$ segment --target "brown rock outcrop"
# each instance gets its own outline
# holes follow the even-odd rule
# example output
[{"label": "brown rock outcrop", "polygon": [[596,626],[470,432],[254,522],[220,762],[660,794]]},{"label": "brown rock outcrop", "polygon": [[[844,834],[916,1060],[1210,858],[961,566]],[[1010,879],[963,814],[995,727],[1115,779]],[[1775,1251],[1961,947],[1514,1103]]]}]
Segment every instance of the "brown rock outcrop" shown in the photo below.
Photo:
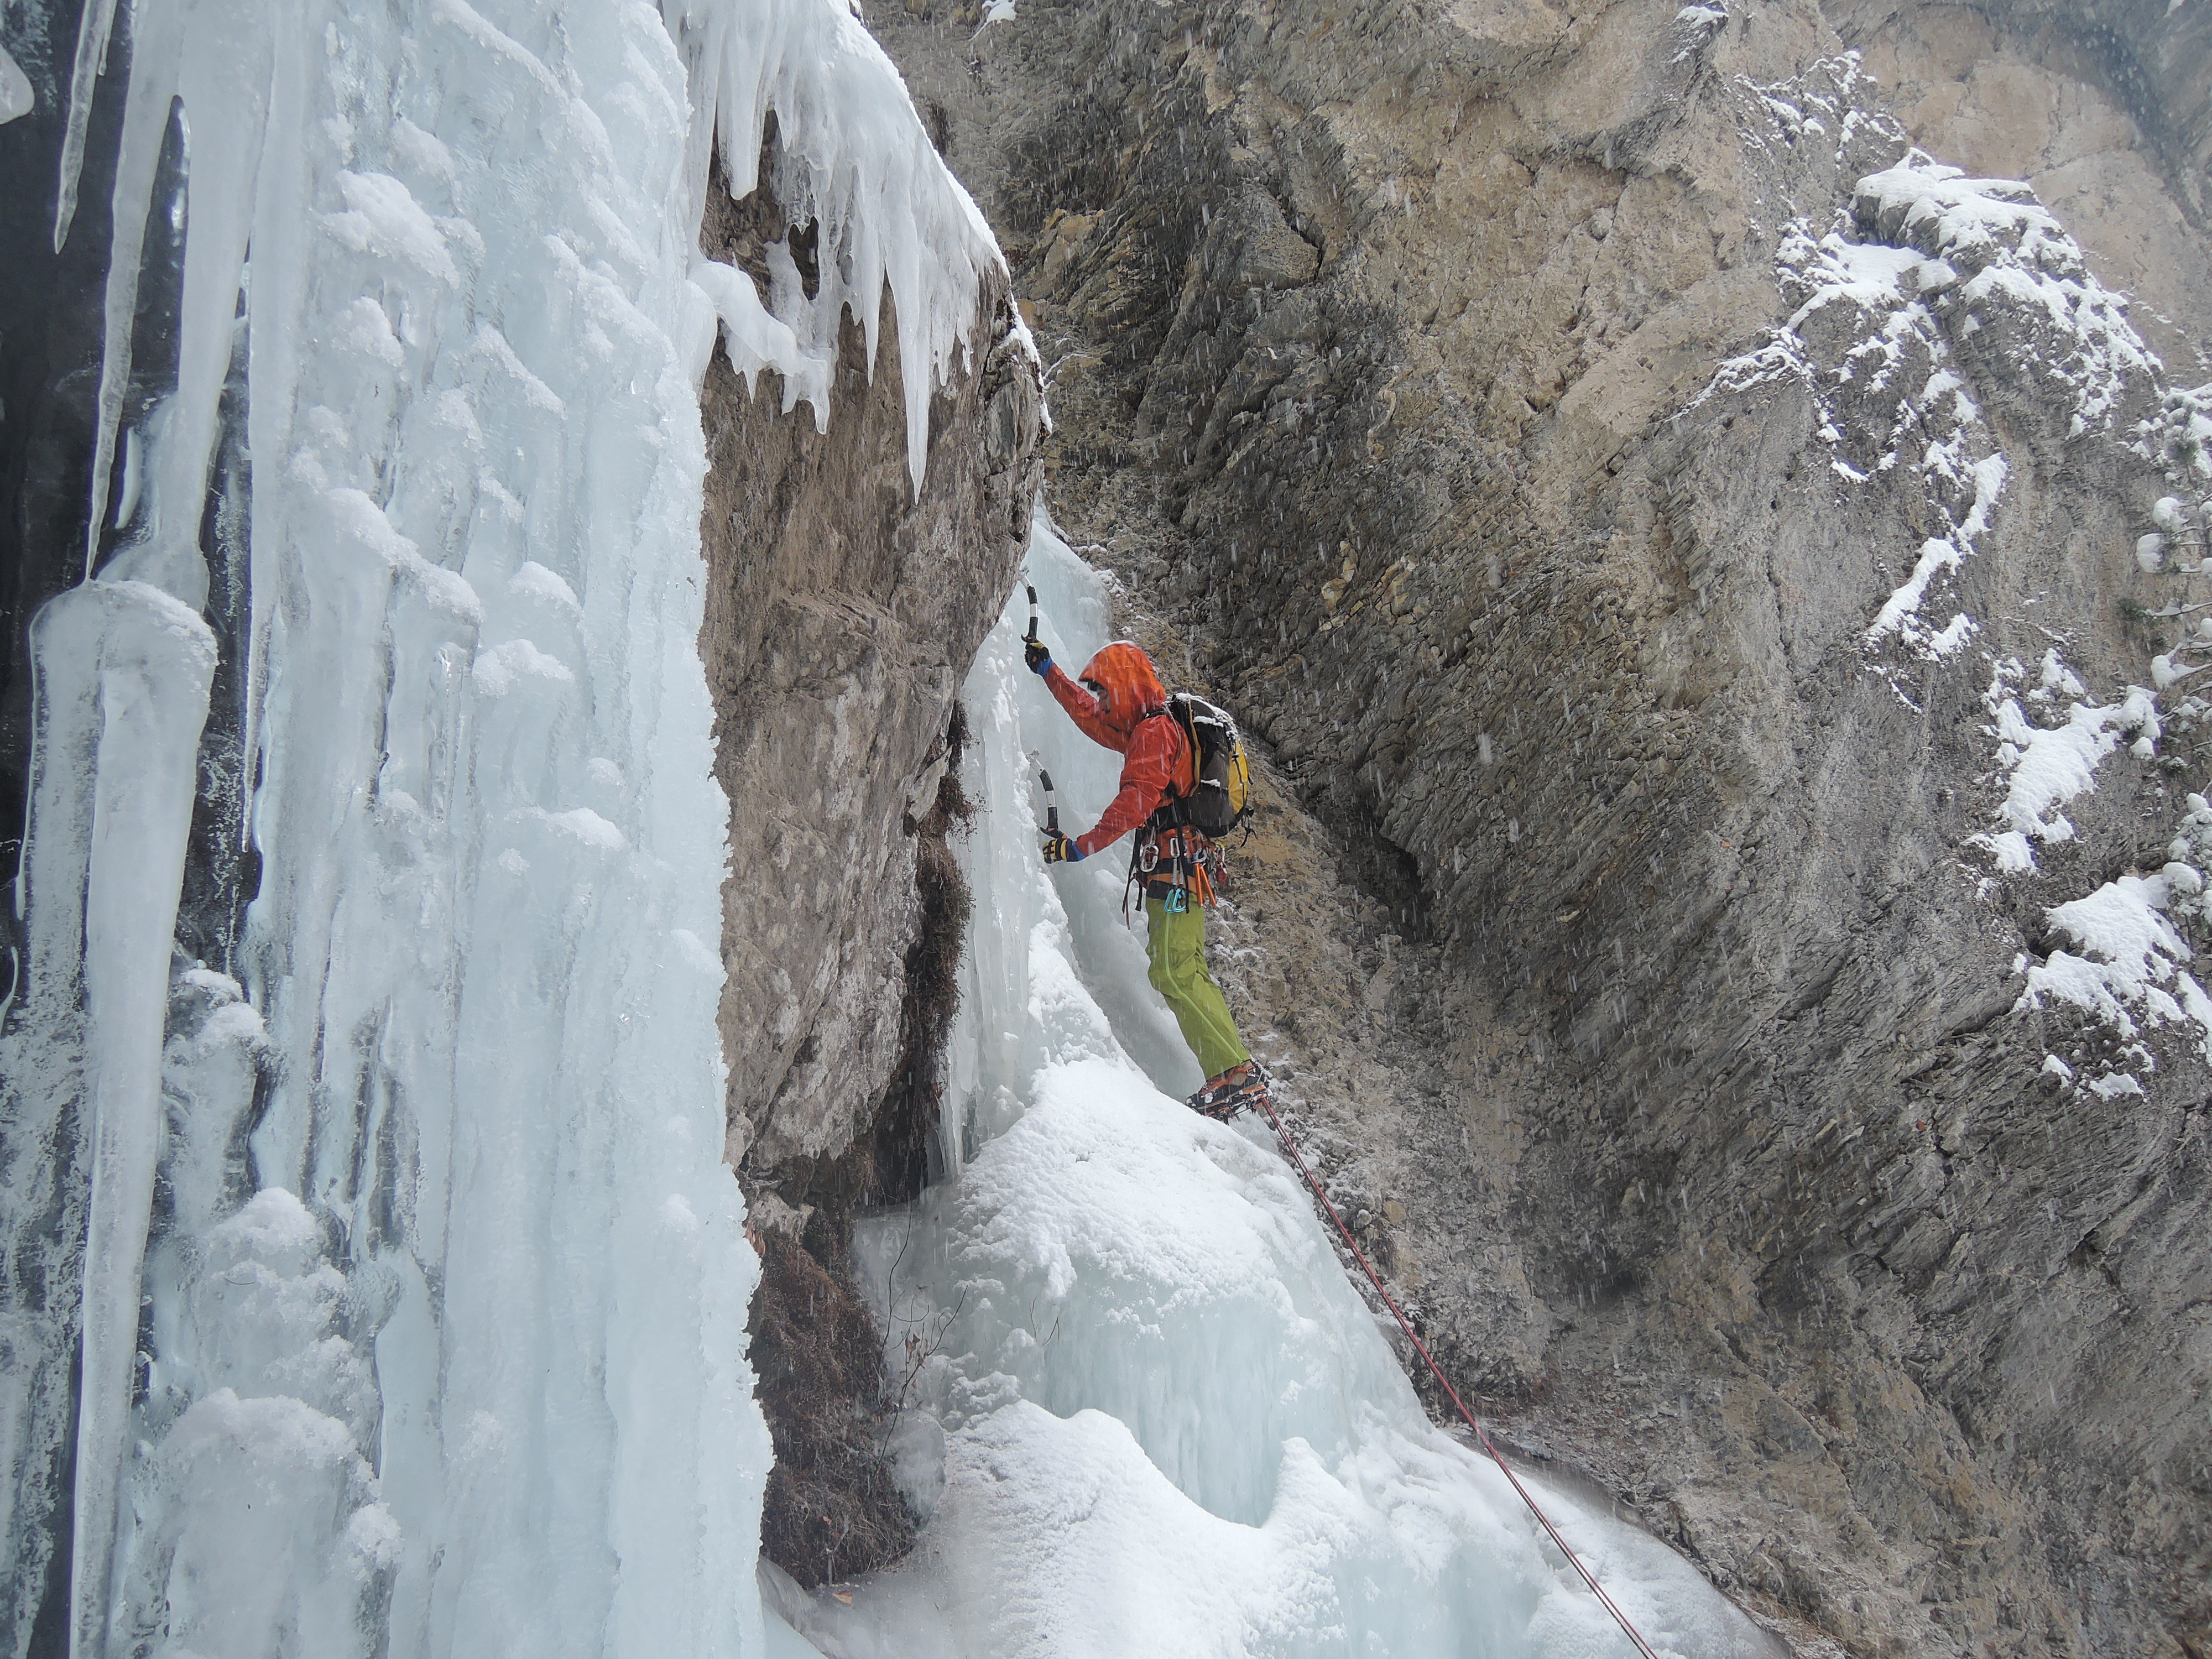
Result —
[{"label": "brown rock outcrop", "polygon": [[[802,413],[783,414],[778,376],[764,371],[750,391],[718,345],[701,397],[709,459],[702,535],[709,580],[701,647],[717,715],[717,775],[730,800],[731,872],[725,887],[721,1036],[729,1072],[728,1155],[745,1185],[764,1261],[750,1328],[777,1462],[763,1502],[763,1553],[808,1585],[887,1565],[910,1545],[914,1529],[876,1444],[882,1346],[848,1262],[852,1206],[919,1186],[943,1032],[945,963],[957,953],[966,896],[946,881],[947,803],[957,807],[958,686],[1012,579],[1041,479],[1039,377],[1001,276],[978,295],[970,361],[931,400],[927,472],[918,489],[909,476],[896,316],[887,293],[872,376],[859,321],[845,314],[826,434]],[[750,270],[788,228],[766,188],[733,203],[716,180],[702,234],[702,251]],[[806,226],[787,242],[811,258]]]},{"label": "brown rock outcrop", "polygon": [[[718,347],[702,395],[710,463],[703,536],[710,581],[701,647],[717,710],[717,774],[731,801],[732,871],[726,890],[722,1038],[730,1072],[731,1161],[762,1171],[795,1160],[833,1160],[868,1129],[898,1050],[902,968],[921,910],[915,884],[915,824],[933,802],[957,689],[1018,563],[1040,470],[1036,452],[1042,405],[1035,367],[1015,335],[1011,297],[1000,287],[979,295],[972,366],[931,399],[927,471],[918,493],[908,477],[896,317],[887,295],[872,376],[859,323],[846,316],[826,434],[800,413],[781,414],[779,378],[766,371],[750,393]],[[710,258],[744,252],[744,210],[718,191],[702,240]]]}]

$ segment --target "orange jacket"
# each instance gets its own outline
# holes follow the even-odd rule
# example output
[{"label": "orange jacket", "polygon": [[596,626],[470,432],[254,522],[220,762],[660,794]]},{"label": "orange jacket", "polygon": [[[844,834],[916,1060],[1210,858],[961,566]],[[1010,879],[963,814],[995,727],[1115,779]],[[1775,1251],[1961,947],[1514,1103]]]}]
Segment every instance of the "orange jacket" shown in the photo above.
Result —
[{"label": "orange jacket", "polygon": [[1104,647],[1086,665],[1080,678],[1101,684],[1108,692],[1108,708],[1054,664],[1044,677],[1047,687],[1076,726],[1095,742],[1125,756],[1119,790],[1091,830],[1073,839],[1086,858],[1145,823],[1171,792],[1187,793],[1195,785],[1195,765],[1179,722],[1167,714],[1168,694],[1145,652],[1133,643],[1117,641]]}]

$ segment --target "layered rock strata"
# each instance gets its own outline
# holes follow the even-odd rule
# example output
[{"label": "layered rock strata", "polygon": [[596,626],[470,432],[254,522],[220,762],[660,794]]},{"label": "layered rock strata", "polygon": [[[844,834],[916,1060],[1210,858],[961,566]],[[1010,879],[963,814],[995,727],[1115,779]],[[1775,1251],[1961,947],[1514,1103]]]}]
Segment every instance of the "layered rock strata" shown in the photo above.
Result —
[{"label": "layered rock strata", "polygon": [[[1263,1031],[1369,1208],[1444,1351],[1524,1441],[1589,1468],[1808,1652],[2184,1653],[2205,1642],[2211,1487],[2193,1445],[2207,1389],[2206,1027],[2194,999],[2196,706],[2180,673],[2204,532],[2203,370],[2203,23],[2174,9],[1769,6],[1161,7],[1099,1],[1034,8],[976,40],[926,13],[884,33],[1009,240],[1051,365],[1054,508],[1180,636],[1182,677],[1211,684],[1271,745],[1289,787],[1346,836],[1328,858],[1372,907],[1266,902],[1269,957],[1341,927],[1364,931],[1348,1005],[1334,974],[1270,961]],[[1942,165],[1956,160],[2044,185],[1977,185]]]}]

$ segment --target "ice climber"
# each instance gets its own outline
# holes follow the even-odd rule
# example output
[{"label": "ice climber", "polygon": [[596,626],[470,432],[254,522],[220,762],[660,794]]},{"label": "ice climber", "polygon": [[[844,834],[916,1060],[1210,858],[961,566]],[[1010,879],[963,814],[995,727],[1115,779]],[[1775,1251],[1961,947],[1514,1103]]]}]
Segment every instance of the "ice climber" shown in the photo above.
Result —
[{"label": "ice climber", "polygon": [[1091,830],[1074,838],[1055,830],[1046,832],[1042,853],[1047,863],[1080,861],[1137,830],[1131,877],[1143,886],[1150,981],[1167,1002],[1207,1079],[1188,1103],[1207,1116],[1225,1120],[1263,1096],[1267,1077],[1244,1047],[1223,995],[1206,966],[1204,910],[1216,897],[1212,873],[1218,858],[1211,842],[1190,825],[1180,805],[1196,786],[1197,767],[1191,741],[1169,708],[1169,695],[1145,651],[1132,642],[1117,641],[1103,646],[1073,681],[1054,663],[1042,641],[1025,642],[1024,659],[1078,727],[1092,740],[1124,756],[1118,792]]}]

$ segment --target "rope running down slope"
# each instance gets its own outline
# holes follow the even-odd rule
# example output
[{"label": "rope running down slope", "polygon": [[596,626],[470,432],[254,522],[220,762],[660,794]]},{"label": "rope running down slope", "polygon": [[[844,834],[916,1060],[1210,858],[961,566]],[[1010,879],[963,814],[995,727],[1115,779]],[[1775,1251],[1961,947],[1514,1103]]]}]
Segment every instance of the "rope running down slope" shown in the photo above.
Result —
[{"label": "rope running down slope", "polygon": [[1381,1299],[1474,1433],[1484,1451],[1492,1459],[1553,1542],[1630,1639],[1644,1659],[1659,1659],[1658,1655],[1570,1545],[1509,1465],[1414,1331],[1410,1321],[1388,1291],[1276,1112],[1265,1090],[1255,1096],[1277,1135]]}]

